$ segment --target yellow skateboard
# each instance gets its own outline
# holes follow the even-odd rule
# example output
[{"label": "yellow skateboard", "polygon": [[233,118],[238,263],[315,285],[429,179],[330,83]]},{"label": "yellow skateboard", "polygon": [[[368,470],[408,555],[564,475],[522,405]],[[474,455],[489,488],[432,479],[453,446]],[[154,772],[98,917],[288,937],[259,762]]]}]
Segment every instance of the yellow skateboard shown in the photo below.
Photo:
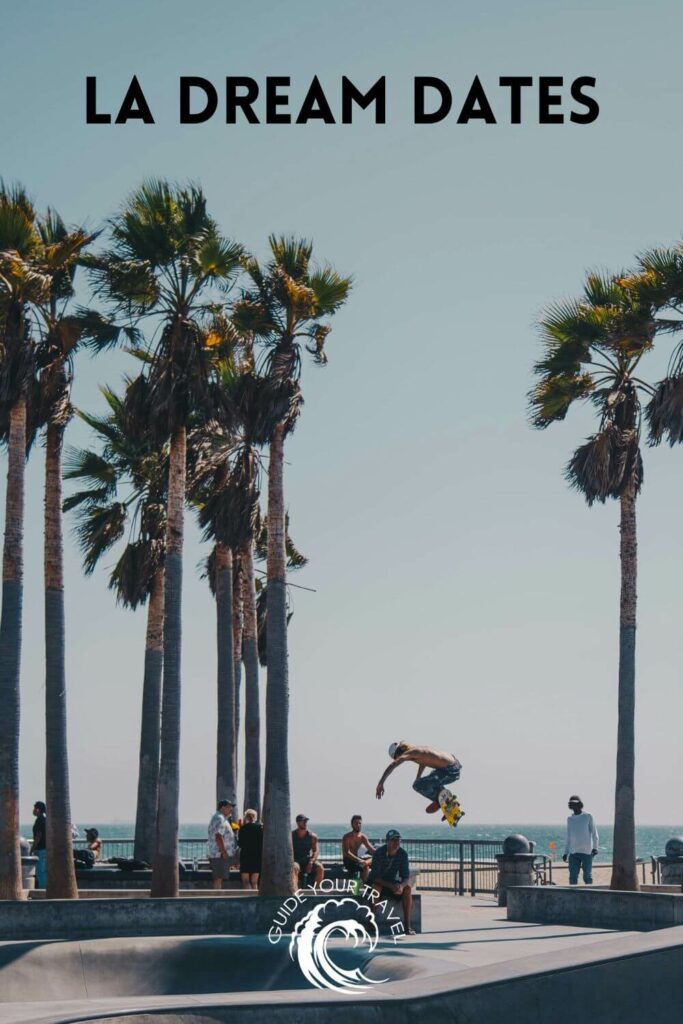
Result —
[{"label": "yellow skateboard", "polygon": [[451,827],[456,827],[465,812],[462,810],[457,798],[450,790],[444,788],[439,792],[438,801],[444,818]]}]

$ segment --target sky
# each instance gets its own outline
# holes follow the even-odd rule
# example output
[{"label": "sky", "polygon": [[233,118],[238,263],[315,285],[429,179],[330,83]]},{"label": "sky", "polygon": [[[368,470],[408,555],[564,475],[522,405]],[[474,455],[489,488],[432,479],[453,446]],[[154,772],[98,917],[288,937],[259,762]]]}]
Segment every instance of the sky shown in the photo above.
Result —
[{"label": "sky", "polygon": [[[285,484],[293,538],[309,560],[294,589],[290,642],[292,807],[319,823],[344,820],[357,811],[373,822],[424,822],[408,767],[391,776],[381,804],[373,796],[391,741],[405,739],[454,751],[465,766],[457,790],[470,823],[561,821],[569,793],[578,792],[600,823],[613,821],[619,597],[618,506],[588,508],[562,477],[568,456],[593,428],[589,409],[542,433],[529,427],[526,398],[540,344],[535,323],[545,303],[578,292],[586,268],[622,269],[643,249],[681,238],[681,38],[683,8],[675,1],[577,0],[570,5],[544,0],[435,0],[427,6],[400,0],[343,3],[207,0],[193,7],[178,0],[14,4],[5,8],[0,46],[0,176],[24,183],[42,209],[51,204],[68,221],[98,229],[145,176],[200,181],[223,231],[263,257],[269,233],[293,232],[313,239],[315,255],[355,278],[349,303],[334,319],[325,370],[305,367],[303,415],[288,445]],[[119,609],[107,587],[107,564],[86,580],[71,533],[66,544],[67,659],[72,806],[75,823],[133,820],[146,615]],[[639,504],[637,819],[640,824],[673,824],[683,816],[673,794],[681,771],[681,672],[683,449],[645,450],[646,481]],[[226,75],[291,76],[292,111],[317,73],[337,113],[342,74],[364,88],[387,75],[387,125],[361,112],[352,125],[225,125],[222,107],[205,125],[178,124],[178,76],[202,75],[222,90]],[[210,593],[195,568],[206,552],[189,514],[184,591],[181,821],[200,822],[211,813],[215,782],[215,615]],[[44,664],[42,590],[42,449],[37,448],[28,468],[21,753],[22,821],[44,792]],[[594,76],[601,115],[592,125],[539,125],[531,90],[522,125],[510,125],[500,75]],[[412,123],[412,79],[429,74],[449,82],[456,107],[479,74],[500,124]],[[96,75],[101,108],[116,110],[133,75],[138,75],[156,124],[86,125],[85,77]],[[73,401],[88,412],[103,409],[97,386],[118,384],[132,360],[119,352],[78,359]],[[652,381],[662,375],[670,351],[668,341],[641,366]],[[88,444],[88,430],[75,421],[66,443]]]}]

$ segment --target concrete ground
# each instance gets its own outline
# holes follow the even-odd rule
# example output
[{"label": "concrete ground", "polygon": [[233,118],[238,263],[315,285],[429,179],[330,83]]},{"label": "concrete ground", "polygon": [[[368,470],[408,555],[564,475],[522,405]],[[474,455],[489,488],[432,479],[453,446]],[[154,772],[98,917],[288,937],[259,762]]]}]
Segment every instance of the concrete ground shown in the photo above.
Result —
[{"label": "concrete ground", "polygon": [[[316,990],[303,981],[302,987],[278,992],[276,978],[266,983],[262,977],[248,978],[242,962],[234,978],[225,969],[231,958],[221,960],[221,973],[203,991],[188,977],[187,994],[182,994],[183,979],[176,974],[173,994],[143,994],[154,984],[148,971],[142,988],[134,972],[146,970],[136,956],[126,955],[124,945],[142,940],[113,939],[100,941],[102,961],[104,973],[115,979],[112,988],[94,992],[83,970],[81,998],[77,998],[72,980],[60,999],[58,979],[47,974],[57,974],[71,945],[75,957],[85,960],[79,943],[54,943],[55,960],[51,970],[48,949],[44,946],[37,952],[48,955],[33,973],[30,965],[37,943],[0,943],[0,953],[7,966],[0,970],[0,1024],[54,1024],[58,1022],[95,1020],[136,1010],[143,1013],[155,1008],[212,1007],[229,1004],[254,1007],[266,1004],[349,1001],[346,996]],[[581,928],[507,922],[505,909],[496,907],[492,899],[471,899],[442,894],[423,893],[423,934],[380,942],[367,975],[378,978],[390,976],[392,981],[373,989],[373,996],[387,998],[405,991],[403,981],[426,983],[433,977],[435,989],[442,987],[437,978],[447,973],[475,971],[497,964],[525,960],[526,964],[544,954],[573,953],[596,943],[610,943],[630,933]],[[175,945],[169,955],[180,955],[180,946],[191,942],[235,944],[236,938],[221,936],[214,939],[148,938],[144,942]],[[11,984],[2,984],[5,970],[23,971],[23,975],[14,974]],[[17,1001],[17,981],[27,1001]],[[228,991],[238,986],[252,987],[252,991]],[[82,998],[83,990],[97,998]],[[106,944],[111,943],[109,957],[106,953]]]}]

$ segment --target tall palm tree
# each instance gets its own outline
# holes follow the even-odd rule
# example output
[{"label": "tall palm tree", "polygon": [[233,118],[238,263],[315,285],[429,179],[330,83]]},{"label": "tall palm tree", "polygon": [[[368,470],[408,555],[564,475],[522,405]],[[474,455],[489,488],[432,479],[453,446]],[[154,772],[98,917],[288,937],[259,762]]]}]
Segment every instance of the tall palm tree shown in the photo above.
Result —
[{"label": "tall palm tree", "polygon": [[[271,429],[271,382],[255,373],[251,362],[242,358],[241,339],[235,337],[231,358],[217,360],[215,369],[221,402],[222,419],[193,434],[191,446],[191,486],[205,538],[216,542],[206,572],[217,600],[219,671],[218,791],[231,792],[237,786],[237,747],[239,715],[237,708],[238,652],[245,660],[246,707],[245,752],[245,805],[260,810],[260,724],[256,617],[253,560],[253,546],[258,517],[260,486],[260,446],[266,443]],[[232,562],[233,574],[223,582],[225,606],[219,603],[215,567],[219,550]],[[239,597],[231,599],[232,619],[227,623],[227,588],[235,585],[234,564],[239,562]],[[233,643],[233,672],[230,676],[227,655],[227,643]],[[229,785],[221,779],[229,773]]]},{"label": "tall palm tree", "polygon": [[283,472],[285,436],[294,428],[300,405],[301,346],[302,342],[320,365],[326,362],[324,345],[331,326],[325,321],[345,303],[352,282],[327,266],[318,269],[312,265],[312,244],[304,239],[270,236],[270,258],[263,268],[255,259],[246,260],[245,267],[251,281],[233,309],[233,320],[238,330],[259,340],[267,349],[266,372],[273,385],[272,428],[269,441],[268,506],[268,599],[266,723],[266,759],[264,801],[264,843],[260,891],[265,895],[287,896],[293,889],[288,741],[289,698],[286,589],[285,513]]},{"label": "tall palm tree", "polygon": [[211,418],[210,362],[199,320],[217,296],[217,287],[225,290],[236,276],[243,248],[223,237],[207,210],[206,200],[199,186],[180,187],[161,180],[149,180],[133,193],[109,223],[110,247],[92,267],[98,288],[120,312],[128,311],[133,317],[153,317],[158,331],[146,349],[149,387],[145,387],[145,408],[137,392],[129,393],[129,415],[153,419],[157,440],[170,443],[167,501],[162,717],[157,836],[151,891],[153,897],[178,895],[178,820],[181,680],[182,565],[186,476],[187,429],[193,417]]},{"label": "tall palm tree", "polygon": [[[257,632],[257,651],[259,664],[263,667],[267,667],[267,586],[266,573],[258,569],[255,581],[256,600],[255,605]],[[289,531],[290,517],[288,512],[285,517],[285,529],[286,567],[288,575],[308,565],[308,558],[296,548]],[[268,552],[267,516],[259,519],[253,547],[253,557],[260,563],[267,562]],[[298,585],[288,583],[287,614],[287,624],[289,627],[293,614],[289,590]]]},{"label": "tall palm tree", "polygon": [[236,792],[238,787],[239,773],[239,741],[241,721],[241,702],[240,698],[242,657],[243,652],[243,571],[241,556],[241,551],[238,547],[233,554],[232,607],[233,667],[234,685],[234,723],[233,727],[235,740],[234,747],[234,772]]},{"label": "tall palm tree", "polygon": [[625,276],[610,276],[588,273],[582,299],[552,304],[541,316],[540,327],[545,353],[534,369],[540,379],[530,397],[534,425],[541,428],[564,418],[574,401],[588,400],[598,413],[598,430],[573,453],[565,472],[570,485],[579,491],[590,505],[612,498],[620,502],[620,554],[621,572],[617,748],[612,889],[637,890],[634,799],[635,745],[635,670],[637,558],[636,501],[644,479],[640,447],[641,427],[641,394],[652,394],[652,388],[638,376],[640,360],[653,346],[656,332],[667,325],[656,319],[655,308],[642,288]]},{"label": "tall palm tree", "polygon": [[244,808],[255,809],[259,817],[261,813],[260,695],[259,688],[258,636],[253,548],[253,540],[247,540],[240,549],[240,562],[242,570],[243,627],[242,632],[242,660],[244,665],[245,693],[245,715]]},{"label": "tall palm tree", "polygon": [[134,609],[147,602],[147,611],[134,849],[135,859],[151,863],[155,850],[161,720],[161,692],[163,657],[165,513],[168,460],[168,451],[153,444],[147,431],[130,431],[125,412],[125,400],[108,389],[102,389],[109,413],[102,417],[78,413],[94,432],[98,442],[97,450],[71,448],[67,454],[65,478],[83,482],[86,487],[70,496],[65,503],[65,509],[77,511],[76,532],[82,552],[85,573],[92,573],[104,554],[110,551],[124,535],[127,525],[132,533],[110,575],[109,585],[124,606]]},{"label": "tall palm tree", "polygon": [[67,738],[62,500],[62,453],[64,433],[73,413],[70,398],[74,356],[79,346],[97,347],[100,340],[97,331],[93,331],[93,318],[88,312],[68,313],[68,305],[74,294],[74,281],[78,260],[94,237],[79,229],[69,231],[57,212],[48,210],[47,216],[37,223],[42,241],[40,264],[50,283],[48,293],[33,304],[37,328],[36,363],[39,372],[35,399],[31,413],[31,429],[44,427],[46,459],[45,478],[45,528],[44,545],[46,696],[46,798],[49,811],[47,819],[47,898],[77,898],[78,893],[73,860]]},{"label": "tall palm tree", "polygon": [[24,476],[27,447],[27,398],[34,367],[34,350],[29,321],[31,303],[48,295],[50,280],[34,265],[41,247],[33,205],[21,187],[7,187],[0,180],[0,432],[8,447],[8,464],[3,559],[2,612],[0,618],[0,899],[19,899],[22,894],[21,865],[19,842],[19,786],[18,769],[23,587]]},{"label": "tall palm tree", "polygon": [[656,384],[652,398],[646,409],[649,444],[656,445],[665,439],[671,447],[683,441],[683,344],[680,340],[683,323],[680,317],[683,312],[683,242],[672,247],[653,249],[643,254],[638,261],[639,267],[634,277],[639,288],[647,290],[649,296],[659,310],[674,312],[679,319],[666,321],[674,335],[678,335],[669,362],[665,377]]}]

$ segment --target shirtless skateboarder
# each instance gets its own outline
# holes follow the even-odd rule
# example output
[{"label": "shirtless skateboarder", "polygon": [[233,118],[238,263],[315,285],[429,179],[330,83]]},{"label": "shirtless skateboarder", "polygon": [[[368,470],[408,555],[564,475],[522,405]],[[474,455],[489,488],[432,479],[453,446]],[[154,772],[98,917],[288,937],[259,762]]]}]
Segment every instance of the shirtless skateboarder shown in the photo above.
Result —
[{"label": "shirtless skateboarder", "polygon": [[[430,801],[426,808],[426,813],[434,813],[440,809],[439,792],[459,778],[462,766],[458,759],[452,754],[437,750],[428,746],[414,746],[404,741],[390,744],[388,754],[393,759],[384,772],[376,788],[376,796],[380,800],[384,793],[384,784],[390,774],[403,763],[410,762],[418,765],[417,775],[412,788]],[[427,768],[434,769],[424,776],[424,773]]]}]

